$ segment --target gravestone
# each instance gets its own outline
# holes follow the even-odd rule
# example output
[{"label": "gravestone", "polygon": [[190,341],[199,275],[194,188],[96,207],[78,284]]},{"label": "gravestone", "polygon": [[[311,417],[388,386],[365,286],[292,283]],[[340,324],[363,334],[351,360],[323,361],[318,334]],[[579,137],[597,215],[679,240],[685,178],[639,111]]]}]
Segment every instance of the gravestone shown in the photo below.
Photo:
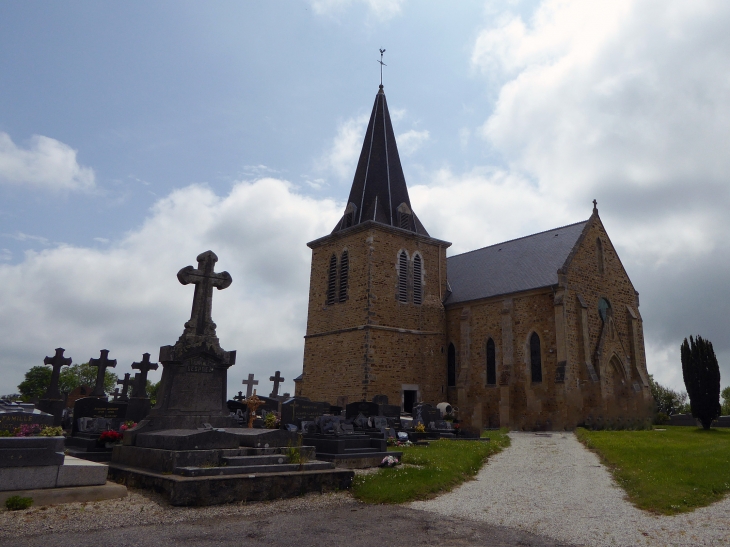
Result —
[{"label": "gravestone", "polygon": [[271,398],[275,398],[278,397],[279,387],[280,383],[286,380],[280,376],[280,371],[276,371],[274,376],[270,376],[270,381],[272,381],[274,385],[272,393],[270,395]]},{"label": "gravestone", "polygon": [[74,416],[72,430],[72,435],[78,434],[80,420],[87,418],[93,419],[100,418],[108,420],[111,428],[117,430],[127,419],[126,415],[128,403],[119,401],[108,401],[102,398],[94,397],[85,397],[77,400],[74,406]]},{"label": "gravestone", "polygon": [[380,405],[387,405],[389,401],[387,395],[377,395],[373,397],[373,403]]},{"label": "gravestone", "polygon": [[246,398],[251,397],[253,392],[254,386],[259,384],[259,380],[254,380],[254,374],[249,374],[247,380],[243,380],[241,384],[246,385]]},{"label": "gravestone", "polygon": [[150,354],[144,352],[142,362],[132,362],[131,369],[140,371],[135,374],[134,381],[127,411],[127,419],[137,423],[147,416],[151,407],[151,402],[147,393],[147,376],[149,371],[158,369],[159,364],[150,362]]},{"label": "gravestone", "polygon": [[288,424],[293,424],[300,428],[302,420],[307,421],[313,421],[327,412],[330,406],[327,402],[315,402],[298,398],[293,398],[281,403],[281,423],[285,425]]},{"label": "gravestone", "polygon": [[431,405],[426,403],[422,403],[414,407],[412,414],[413,418],[413,424],[414,426],[421,423],[427,426],[432,422],[439,421],[441,420],[441,414],[439,410]]},{"label": "gravestone", "polygon": [[366,417],[378,416],[380,412],[379,405],[372,402],[360,401],[362,402],[355,402],[351,403],[346,406],[346,417],[348,420],[356,417],[360,414]]},{"label": "gravestone", "polygon": [[38,409],[42,411],[54,415],[54,420],[53,425],[57,426],[61,425],[64,410],[66,405],[59,390],[59,381],[60,371],[63,366],[68,366],[72,363],[72,359],[64,357],[64,348],[56,348],[54,357],[45,356],[44,364],[52,366],[52,371],[51,380],[48,388],[38,403]]},{"label": "gravestone", "polygon": [[116,360],[112,360],[108,359],[109,350],[104,349],[100,351],[100,357],[97,359],[92,357],[89,361],[89,365],[97,368],[97,375],[95,387],[91,394],[91,397],[105,398],[106,396],[104,389],[105,372],[107,368],[112,368],[116,367]]},{"label": "gravestone", "polygon": [[36,409],[34,405],[30,403],[15,403],[3,400],[0,404],[0,431],[7,431],[12,432],[23,425],[53,426],[55,422],[55,416]]},{"label": "gravestone", "polygon": [[226,406],[227,380],[227,369],[235,363],[236,352],[222,350],[216,332],[216,325],[211,318],[213,289],[222,290],[230,286],[232,279],[228,272],[216,273],[214,268],[218,258],[211,250],[197,256],[198,269],[188,266],[181,269],[176,276],[182,285],[194,284],[195,288],[190,318],[185,324],[184,331],[174,346],[161,346],[159,357],[163,370],[156,406],[151,409],[147,417],[139,423],[137,428],[125,433],[124,444],[133,444],[136,435],[150,431],[165,429],[196,429],[204,423],[209,423],[215,428],[236,427],[237,423],[231,416]]}]

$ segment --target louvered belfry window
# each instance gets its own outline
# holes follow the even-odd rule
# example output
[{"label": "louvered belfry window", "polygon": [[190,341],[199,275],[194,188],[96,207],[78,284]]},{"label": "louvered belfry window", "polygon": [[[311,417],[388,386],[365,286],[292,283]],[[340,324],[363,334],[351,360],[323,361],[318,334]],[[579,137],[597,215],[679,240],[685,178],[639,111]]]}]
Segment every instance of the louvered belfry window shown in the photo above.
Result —
[{"label": "louvered belfry window", "polygon": [[489,338],[487,342],[486,349],[486,367],[487,385],[496,385],[496,359],[495,344],[493,339]]},{"label": "louvered belfry window", "polygon": [[327,285],[327,295],[326,299],[327,305],[331,305],[335,304],[336,289],[337,271],[337,259],[334,253],[331,257],[329,267]]},{"label": "louvered belfry window", "polygon": [[416,254],[413,260],[413,303],[417,305],[422,305],[422,260],[420,255]]},{"label": "louvered belfry window", "polygon": [[349,274],[349,255],[347,250],[344,250],[341,257],[340,265],[339,288],[339,302],[345,302],[347,298],[348,272]]},{"label": "louvered belfry window", "polygon": [[403,229],[410,230],[410,221],[411,215],[407,213],[403,212],[399,212],[399,227]]},{"label": "louvered belfry window", "polygon": [[405,251],[401,251],[399,255],[398,285],[398,302],[407,303],[407,290],[408,268],[408,259]]},{"label": "louvered belfry window", "polygon": [[533,333],[530,338],[530,358],[532,382],[537,383],[542,382],[541,353],[540,341],[539,336],[535,333]]}]

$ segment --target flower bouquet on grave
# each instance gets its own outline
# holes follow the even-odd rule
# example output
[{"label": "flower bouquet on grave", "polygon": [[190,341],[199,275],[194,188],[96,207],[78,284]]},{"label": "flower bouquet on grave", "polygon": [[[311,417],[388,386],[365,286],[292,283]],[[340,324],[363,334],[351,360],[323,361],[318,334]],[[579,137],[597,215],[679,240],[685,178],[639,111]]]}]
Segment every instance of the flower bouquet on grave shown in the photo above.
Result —
[{"label": "flower bouquet on grave", "polygon": [[14,430],[14,437],[26,437],[37,436],[41,431],[42,427],[37,424],[24,424]]},{"label": "flower bouquet on grave", "polygon": [[394,467],[400,464],[399,460],[395,457],[390,455],[383,458],[383,459],[380,465],[380,467]]},{"label": "flower bouquet on grave", "polygon": [[133,428],[137,426],[137,423],[134,422],[130,420],[124,423],[120,426],[120,431],[123,432]]},{"label": "flower bouquet on grave", "polygon": [[102,432],[97,443],[107,448],[111,448],[117,443],[122,440],[122,434],[116,431],[111,430],[107,430]]}]

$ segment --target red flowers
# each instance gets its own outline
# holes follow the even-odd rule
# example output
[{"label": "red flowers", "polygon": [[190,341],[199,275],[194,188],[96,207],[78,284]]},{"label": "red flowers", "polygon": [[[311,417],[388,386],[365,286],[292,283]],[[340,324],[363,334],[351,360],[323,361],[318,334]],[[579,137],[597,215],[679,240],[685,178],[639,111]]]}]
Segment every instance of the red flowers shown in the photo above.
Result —
[{"label": "red flowers", "polygon": [[114,443],[120,441],[122,438],[122,434],[116,431],[110,430],[102,432],[99,438],[99,443]]}]

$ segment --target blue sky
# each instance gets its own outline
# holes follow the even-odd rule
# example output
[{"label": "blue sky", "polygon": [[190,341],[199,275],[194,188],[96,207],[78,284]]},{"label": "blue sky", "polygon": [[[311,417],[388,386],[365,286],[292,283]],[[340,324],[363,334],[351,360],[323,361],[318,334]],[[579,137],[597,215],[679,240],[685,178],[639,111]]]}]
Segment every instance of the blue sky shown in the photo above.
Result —
[{"label": "blue sky", "polygon": [[176,283],[175,272],[211,247],[234,278],[232,287],[215,295],[213,314],[224,349],[238,349],[239,361],[228,375],[231,394],[250,371],[263,378],[281,369],[287,391],[301,368],[310,256],[305,242],[330,232],[347,196],[365,125],[379,81],[378,48],[386,48],[384,82],[413,205],[431,234],[454,242],[454,253],[588,218],[595,197],[607,229],[641,297],[650,372],[669,385],[682,388],[677,349],[683,337],[698,332],[714,341],[727,379],[730,342],[727,335],[728,205],[730,82],[725,75],[730,55],[730,8],[711,2],[463,2],[453,3],[364,0],[315,0],[307,2],[0,3],[0,368],[0,393],[14,392],[25,371],[61,345],[79,363],[105,348],[120,361],[116,373],[129,372],[131,362],[176,340],[189,313],[192,291]]}]

